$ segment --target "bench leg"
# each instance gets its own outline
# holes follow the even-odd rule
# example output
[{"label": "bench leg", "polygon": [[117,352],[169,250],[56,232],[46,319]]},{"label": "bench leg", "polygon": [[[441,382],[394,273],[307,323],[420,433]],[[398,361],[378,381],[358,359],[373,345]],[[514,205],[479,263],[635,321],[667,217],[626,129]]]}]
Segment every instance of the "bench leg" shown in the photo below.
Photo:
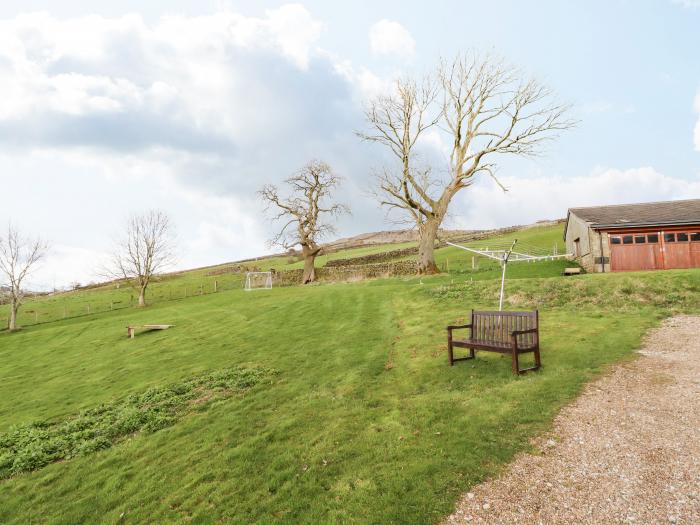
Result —
[{"label": "bench leg", "polygon": [[513,348],[513,363],[512,365],[514,374],[517,375],[525,374],[526,372],[539,370],[541,367],[541,361],[539,347],[536,347],[533,351],[535,363],[534,366],[524,369],[520,369],[519,364],[519,360],[518,353],[517,349]]},{"label": "bench leg", "polygon": [[459,361],[473,359],[475,358],[475,351],[473,348],[469,348],[469,356],[465,357],[455,358],[454,355],[454,351],[452,341],[448,338],[448,358],[450,366],[453,366],[455,361]]},{"label": "bench leg", "polygon": [[512,368],[513,374],[518,375],[520,374],[519,364],[518,353],[517,348],[513,348],[512,351]]},{"label": "bench leg", "polygon": [[135,329],[130,327],[129,329],[128,327],[128,337],[131,339],[133,339],[135,335]]}]

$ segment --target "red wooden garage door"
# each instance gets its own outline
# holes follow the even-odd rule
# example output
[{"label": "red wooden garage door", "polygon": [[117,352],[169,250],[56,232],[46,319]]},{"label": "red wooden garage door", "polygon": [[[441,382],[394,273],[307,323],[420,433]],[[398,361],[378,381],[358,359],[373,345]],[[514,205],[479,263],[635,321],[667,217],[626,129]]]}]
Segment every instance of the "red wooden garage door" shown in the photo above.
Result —
[{"label": "red wooden garage door", "polygon": [[682,268],[700,267],[700,232],[682,232],[644,232],[617,234],[611,234],[609,238],[611,251],[611,270],[616,271],[625,271]]},{"label": "red wooden garage door", "polygon": [[690,247],[691,267],[700,268],[700,232],[691,232],[690,237],[691,235]]},{"label": "red wooden garage door", "polygon": [[611,270],[616,271],[650,270],[663,268],[663,262],[661,256],[661,247],[659,233],[638,233],[636,234],[629,234],[610,236],[611,258]]},{"label": "red wooden garage door", "polygon": [[678,268],[687,268],[691,267],[690,245],[688,233],[680,232],[663,233],[664,254],[665,268],[669,269]]}]

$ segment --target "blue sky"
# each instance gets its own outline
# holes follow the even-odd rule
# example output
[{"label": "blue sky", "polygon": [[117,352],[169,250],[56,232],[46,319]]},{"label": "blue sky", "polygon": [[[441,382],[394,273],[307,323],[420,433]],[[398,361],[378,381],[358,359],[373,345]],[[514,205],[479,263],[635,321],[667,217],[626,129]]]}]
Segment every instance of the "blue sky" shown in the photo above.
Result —
[{"label": "blue sky", "polygon": [[28,233],[40,234],[52,243],[52,253],[34,279],[35,286],[90,280],[128,214],[155,206],[171,213],[177,229],[181,268],[264,254],[271,227],[254,192],[264,183],[281,181],[309,158],[324,158],[346,179],[343,196],[355,213],[340,223],[341,236],[393,227],[367,194],[372,171],[387,161],[380,149],[358,141],[353,132],[362,127],[362,101],[386,88],[397,75],[430,73],[439,59],[466,50],[493,51],[553,89],[581,123],[535,159],[504,159],[498,173],[511,190],[505,195],[487,178],[460,194],[453,203],[448,226],[470,228],[501,226],[564,216],[568,206],[700,197],[700,1],[537,2],[414,2],[137,2],[5,1],[0,4],[0,184],[3,194],[0,224],[11,220]]}]

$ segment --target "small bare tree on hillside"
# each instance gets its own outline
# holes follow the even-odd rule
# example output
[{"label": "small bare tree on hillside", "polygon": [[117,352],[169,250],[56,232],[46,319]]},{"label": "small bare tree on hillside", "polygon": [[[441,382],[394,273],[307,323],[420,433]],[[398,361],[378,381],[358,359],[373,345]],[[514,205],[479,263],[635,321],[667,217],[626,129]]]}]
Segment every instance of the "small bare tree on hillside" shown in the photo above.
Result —
[{"label": "small bare tree on hillside", "polygon": [[[365,116],[370,130],[359,134],[362,139],[385,145],[400,162],[400,169],[383,171],[379,178],[379,189],[382,204],[407,214],[418,229],[419,243],[418,272],[428,274],[438,272],[434,259],[434,246],[439,228],[445,217],[453,197],[461,190],[471,185],[479,173],[489,175],[505,190],[496,177],[496,160],[503,155],[533,156],[539,153],[544,142],[552,139],[561,131],[573,126],[574,122],[566,117],[568,107],[554,103],[551,91],[533,80],[523,80],[517,70],[490,56],[482,57],[472,54],[461,54],[451,62],[442,61],[434,78],[419,82],[412,78],[397,79],[395,93],[370,100]],[[439,171],[418,163],[416,151],[419,140],[432,127],[448,142],[447,177],[434,176]]]},{"label": "small bare tree on hillside", "polygon": [[107,272],[110,277],[128,280],[138,292],[138,306],[143,308],[146,304],[146,291],[154,275],[158,274],[175,262],[173,235],[170,219],[166,213],[156,210],[152,210],[143,214],[131,216],[127,222],[125,235],[116,245],[111,258],[111,264]]},{"label": "small bare tree on hillside", "polygon": [[279,212],[272,220],[285,220],[286,222],[280,231],[270,242],[287,249],[300,245],[305,266],[301,283],[306,284],[315,281],[315,259],[321,251],[319,243],[324,236],[335,232],[334,226],[323,219],[327,217],[337,217],[344,213],[350,213],[346,205],[327,203],[334,189],[340,184],[341,178],[334,174],[330,166],[323,162],[314,159],[285,181],[290,190],[289,197],[283,197],[275,185],[265,185],[258,193],[268,206],[274,208]]},{"label": "small bare tree on hillside", "polygon": [[46,243],[39,239],[32,240],[22,237],[18,230],[9,224],[5,236],[0,236],[0,274],[6,282],[5,287],[9,299],[10,309],[10,315],[8,323],[8,330],[12,331],[17,329],[17,316],[24,297],[23,284],[26,278],[45,255],[48,247]]}]

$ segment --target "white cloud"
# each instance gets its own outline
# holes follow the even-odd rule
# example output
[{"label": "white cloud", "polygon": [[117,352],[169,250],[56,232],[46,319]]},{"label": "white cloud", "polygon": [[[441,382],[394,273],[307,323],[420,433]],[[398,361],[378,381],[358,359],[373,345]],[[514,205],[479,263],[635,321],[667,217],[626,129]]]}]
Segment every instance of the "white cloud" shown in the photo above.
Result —
[{"label": "white cloud", "polygon": [[61,244],[50,245],[45,258],[36,268],[28,278],[28,288],[32,290],[40,290],[45,291],[63,288],[75,282],[83,285],[100,281],[104,278],[100,274],[100,268],[108,259],[108,252]]},{"label": "white cloud", "polygon": [[409,31],[402,25],[399,22],[383,19],[371,26],[369,34],[371,51],[376,54],[395,55],[406,58],[414,55],[415,51],[415,42]]},{"label": "white cloud", "polygon": [[355,66],[350,60],[339,58],[336,54],[323,50],[318,53],[327,58],[333,65],[335,72],[343,78],[353,87],[354,95],[359,106],[365,103],[366,100],[374,98],[380,95],[385,95],[390,94],[395,91],[395,79],[389,76],[380,76],[366,67],[362,66]]},{"label": "white cloud", "polygon": [[[124,155],[101,151],[71,149],[67,150],[36,150],[30,155],[0,153],[0,173],[12,173],[13,177],[3,178],[3,189],[12,195],[27,196],[5,202],[0,213],[0,225],[10,216],[24,233],[31,236],[38,235],[49,242],[50,248],[46,258],[28,280],[28,288],[45,290],[65,286],[74,281],[85,283],[98,280],[114,241],[123,230],[124,222],[129,215],[151,208],[160,208],[172,216],[177,240],[177,268],[189,268],[224,262],[268,253],[266,222],[262,219],[257,201],[232,195],[212,195],[205,190],[180,182],[176,172],[179,165],[202,161],[186,153],[167,150],[154,150],[147,154]],[[28,204],[33,212],[27,214]]]},{"label": "white cloud", "polygon": [[232,95],[245,95],[251,82],[236,67],[247,52],[278,54],[286,58],[291,65],[302,71],[307,70],[323,27],[301,4],[288,4],[275,9],[266,10],[264,18],[248,17],[228,11],[200,17],[168,16],[149,26],[137,15],[109,18],[94,15],[70,19],[58,19],[46,13],[23,14],[13,19],[0,21],[0,70],[3,80],[0,90],[0,118],[20,119],[29,114],[48,112],[81,115],[95,112],[160,111],[168,101],[170,117],[191,120],[195,126],[227,134],[241,134],[240,104],[231,104]]},{"label": "white cloud", "polygon": [[565,177],[556,176],[504,177],[499,178],[510,191],[504,193],[489,178],[482,178],[473,186],[460,192],[451,207],[451,224],[456,227],[468,229],[498,227],[516,224],[528,224],[539,220],[564,218],[569,207],[658,201],[700,197],[700,181],[675,178],[662,174],[649,166],[624,170],[600,167],[587,176]]},{"label": "white cloud", "polygon": [[310,50],[320,36],[323,27],[322,23],[314,19],[302,4],[289,4],[274,10],[265,10],[268,17],[268,30],[274,35],[277,44],[285,55],[293,59],[299,66],[304,68],[308,67]]},{"label": "white cloud", "polygon": [[694,133],[694,143],[696,151],[700,151],[700,90],[695,98],[695,102],[694,104],[695,110],[698,114],[698,120],[695,126]]},{"label": "white cloud", "polygon": [[178,51],[191,55],[193,51],[199,54],[213,54],[219,56],[226,52],[227,46],[233,45],[245,48],[269,48],[280,52],[302,69],[307,68],[313,48],[323,29],[323,24],[312,17],[311,13],[301,4],[286,4],[276,9],[265,10],[265,18],[248,17],[229,11],[198,17],[174,16],[164,18],[153,30],[153,37],[176,47]]},{"label": "white cloud", "polygon": [[183,250],[188,256],[181,266],[187,268],[202,266],[210,262],[212,252],[219,255],[218,263],[227,262],[242,258],[242,253],[249,257],[262,255],[273,251],[267,244],[268,235],[264,222],[260,221],[260,211],[256,202],[232,196],[214,196],[177,185],[174,192],[177,200],[197,211],[196,232],[190,236]]},{"label": "white cloud", "polygon": [[125,79],[100,76],[90,76],[73,73],[56,75],[49,80],[49,96],[46,102],[49,109],[70,114],[79,115],[95,112],[118,112],[123,110],[128,106],[134,106],[140,104],[143,99],[143,93],[137,86]]}]

